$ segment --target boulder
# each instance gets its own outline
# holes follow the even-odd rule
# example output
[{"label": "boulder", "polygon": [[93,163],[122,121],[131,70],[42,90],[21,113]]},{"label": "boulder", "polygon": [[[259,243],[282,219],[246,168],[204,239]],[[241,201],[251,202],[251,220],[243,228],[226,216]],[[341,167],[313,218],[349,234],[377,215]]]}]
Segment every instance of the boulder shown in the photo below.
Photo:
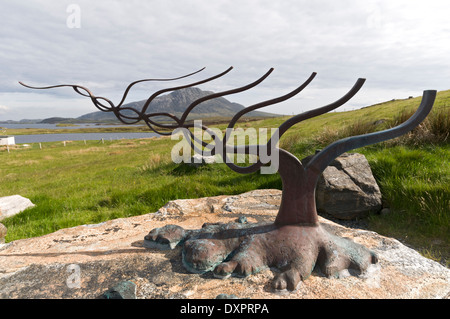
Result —
[{"label": "boulder", "polygon": [[14,195],[12,196],[0,197],[0,221],[4,219],[15,215],[23,211],[28,208],[35,206],[30,200],[19,195]]},{"label": "boulder", "polygon": [[358,276],[350,273],[340,278],[327,278],[317,270],[292,293],[274,293],[270,288],[277,269],[267,269],[245,278],[231,277],[223,280],[214,278],[211,273],[193,274],[186,271],[182,264],[180,247],[170,250],[149,249],[144,247],[144,238],[151,229],[171,224],[178,225],[186,229],[199,229],[204,223],[235,222],[237,217],[245,216],[248,223],[263,222],[272,222],[277,214],[281,198],[280,190],[258,190],[238,195],[172,201],[157,212],[134,217],[111,220],[100,224],[86,225],[65,229],[40,237],[14,241],[0,247],[0,298],[104,298],[105,292],[118,291],[117,286],[124,282],[131,282],[132,297],[139,299],[213,299],[220,295],[234,295],[239,298],[262,299],[399,299],[416,298],[421,299],[448,298],[450,289],[450,270],[435,261],[428,259],[394,239],[370,231],[345,227],[321,217],[319,222],[331,232],[343,237],[347,237],[375,251],[380,261],[366,273]]},{"label": "boulder", "polygon": [[[378,185],[373,175],[369,164],[364,155],[356,153],[345,153],[337,158],[325,169],[318,182],[316,190],[316,203],[318,212],[322,214],[327,214],[336,218],[346,220],[366,217],[371,213],[378,213],[382,208],[382,195]],[[312,157],[309,157],[301,162],[306,163]]]},{"label": "boulder", "polygon": [[128,281],[123,281],[125,282],[121,282],[114,287],[105,292],[102,296],[99,297],[99,299],[136,299],[136,285],[134,282]]}]

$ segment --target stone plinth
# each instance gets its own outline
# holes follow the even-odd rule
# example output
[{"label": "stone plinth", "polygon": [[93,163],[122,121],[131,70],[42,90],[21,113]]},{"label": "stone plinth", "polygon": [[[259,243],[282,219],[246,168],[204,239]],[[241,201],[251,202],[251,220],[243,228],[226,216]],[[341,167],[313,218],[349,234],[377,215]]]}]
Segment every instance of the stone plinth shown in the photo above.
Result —
[{"label": "stone plinth", "polygon": [[272,293],[271,284],[277,269],[267,269],[245,278],[215,279],[210,272],[202,275],[188,273],[181,264],[180,248],[164,251],[145,248],[143,244],[144,237],[151,229],[173,223],[187,229],[198,229],[206,222],[233,222],[244,215],[249,223],[274,221],[282,193],[277,190],[259,190],[239,195],[172,201],[157,212],[129,218],[112,220],[101,224],[80,226],[61,230],[41,237],[15,241],[2,246],[0,250],[0,298],[97,298],[120,282],[129,281],[136,283],[136,298],[214,298],[221,294],[235,295],[239,298],[261,299],[366,298],[404,299],[409,298],[448,298],[450,289],[450,270],[436,262],[428,259],[394,239],[385,237],[370,231],[347,228],[322,218],[320,220],[326,228],[341,236],[348,237],[378,253],[379,262],[365,274],[359,277],[349,274],[343,278],[327,278],[315,271],[294,293]]}]

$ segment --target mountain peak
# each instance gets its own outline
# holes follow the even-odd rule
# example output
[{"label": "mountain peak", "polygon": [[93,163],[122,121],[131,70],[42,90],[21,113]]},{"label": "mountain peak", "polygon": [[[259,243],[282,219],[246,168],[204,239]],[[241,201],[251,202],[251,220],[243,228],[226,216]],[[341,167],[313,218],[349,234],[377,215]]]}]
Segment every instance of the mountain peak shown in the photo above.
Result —
[{"label": "mountain peak", "polygon": [[[196,87],[190,87],[178,90],[165,95],[158,96],[151,102],[146,112],[147,114],[159,112],[171,113],[176,116],[181,116],[190,104],[200,98],[213,94],[215,92],[208,91],[204,91]],[[229,101],[223,97],[219,97],[201,103],[194,107],[190,113],[190,118],[227,117],[231,117],[244,108],[244,106]],[[114,115],[110,113],[105,113],[100,111],[81,116],[77,119],[83,120],[98,121],[115,119]],[[147,100],[143,100],[126,104],[122,107],[129,107],[140,111]],[[276,116],[278,115],[262,112],[250,112],[249,116],[258,116],[263,117]]]}]

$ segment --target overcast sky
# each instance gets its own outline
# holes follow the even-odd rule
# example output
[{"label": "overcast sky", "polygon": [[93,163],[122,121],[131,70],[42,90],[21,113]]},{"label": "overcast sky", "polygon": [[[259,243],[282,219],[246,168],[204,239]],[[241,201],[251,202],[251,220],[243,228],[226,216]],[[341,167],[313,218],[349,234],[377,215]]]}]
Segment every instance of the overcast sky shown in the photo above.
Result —
[{"label": "overcast sky", "polygon": [[25,118],[76,117],[96,110],[89,100],[78,95],[70,88],[37,91],[20,87],[18,81],[37,86],[60,84],[78,84],[88,87],[95,95],[107,97],[117,103],[130,82],[145,78],[168,78],[180,76],[207,67],[204,71],[189,78],[172,82],[155,82],[136,85],[128,97],[129,102],[148,98],[156,90],[199,80],[220,73],[232,65],[234,70],[217,80],[198,87],[204,90],[218,91],[245,85],[257,79],[272,67],[276,69],[259,87],[225,98],[247,106],[285,94],[299,85],[313,72],[319,73],[310,86],[293,99],[264,110],[284,114],[297,113],[332,102],[348,91],[359,77],[368,79],[363,88],[353,99],[338,110],[347,110],[397,98],[421,95],[425,89],[450,90],[450,1],[396,1],[327,0],[323,1],[277,0],[164,0],[138,1],[98,0],[94,1],[28,0],[1,0],[0,5],[0,120],[19,120]]}]

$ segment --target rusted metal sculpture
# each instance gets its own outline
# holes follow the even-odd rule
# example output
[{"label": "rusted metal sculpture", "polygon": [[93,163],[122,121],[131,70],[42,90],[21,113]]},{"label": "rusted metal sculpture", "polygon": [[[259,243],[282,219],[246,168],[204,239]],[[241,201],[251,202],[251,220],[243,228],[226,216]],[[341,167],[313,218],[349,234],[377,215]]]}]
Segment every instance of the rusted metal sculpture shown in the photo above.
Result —
[{"label": "rusted metal sculpture", "polygon": [[[337,277],[343,270],[352,269],[362,273],[372,264],[377,263],[377,258],[374,252],[348,239],[338,237],[325,230],[319,223],[315,199],[315,189],[320,175],[335,158],[347,151],[394,138],[403,135],[421,123],[432,109],[436,94],[435,90],[428,90],[423,93],[421,104],[415,114],[408,120],[399,126],[383,131],[346,138],[333,143],[314,155],[305,166],[295,156],[284,150],[276,147],[277,140],[270,139],[267,144],[254,147],[246,146],[228,146],[229,130],[221,142],[224,156],[245,150],[246,154],[258,155],[262,150],[269,153],[277,151],[279,158],[278,172],[282,180],[282,196],[280,208],[274,222],[269,224],[205,224],[200,230],[186,230],[176,225],[170,225],[152,230],[145,238],[145,245],[151,248],[172,249],[177,246],[182,246],[182,257],[185,268],[194,273],[212,271],[216,277],[225,278],[231,275],[246,276],[253,274],[267,267],[278,267],[282,272],[274,279],[273,288],[279,290],[295,290],[301,281],[306,279],[317,265],[326,276]],[[178,128],[192,128],[193,124],[186,123],[187,117],[194,107],[207,100],[244,91],[257,85],[270,75],[272,68],[255,82],[236,89],[208,95],[191,103],[180,118],[168,113],[146,113],[152,100],[157,96],[163,93],[197,85],[211,81],[230,72],[232,67],[224,72],[201,81],[156,92],[149,98],[141,110],[122,106],[131,87],[140,82],[158,80],[150,79],[133,82],[127,88],[120,103],[116,107],[109,99],[94,96],[88,89],[77,85],[60,85],[40,88],[23,85],[30,88],[41,89],[70,86],[78,93],[91,99],[96,107],[102,111],[114,113],[119,120],[126,124],[133,124],[142,120],[154,131],[163,135],[172,134],[162,130],[174,130]],[[305,120],[331,111],[344,104],[356,94],[364,83],[365,79],[358,79],[351,90],[341,98],[333,103],[292,117],[278,127],[278,137],[282,136],[292,126]],[[236,114],[228,125],[228,129],[233,129],[238,120],[247,113],[266,106],[282,102],[294,96],[304,89],[313,79],[317,73],[313,73],[303,84],[288,94],[246,108]],[[230,161],[224,161],[232,170],[243,174],[255,172],[266,164],[260,161],[246,167],[236,165]],[[204,147],[209,146],[190,133],[191,145],[194,150],[201,152],[194,142]],[[173,123],[156,122],[155,117],[164,117]],[[176,79],[184,78],[201,71],[200,70]],[[201,126],[206,132],[209,127]],[[175,79],[158,79],[164,81]]]}]

